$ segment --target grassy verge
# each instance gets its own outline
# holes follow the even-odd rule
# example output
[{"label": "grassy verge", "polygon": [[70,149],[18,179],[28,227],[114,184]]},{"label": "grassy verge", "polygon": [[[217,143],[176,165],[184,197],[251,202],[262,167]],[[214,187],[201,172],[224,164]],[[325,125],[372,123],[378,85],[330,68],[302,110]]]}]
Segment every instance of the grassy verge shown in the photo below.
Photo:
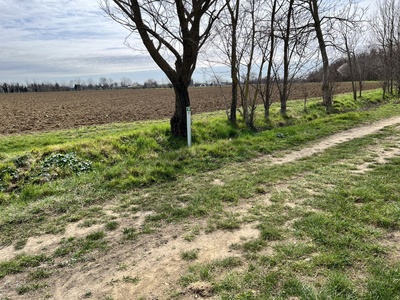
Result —
[{"label": "grassy verge", "polygon": [[[241,255],[238,263],[221,266],[227,259],[206,264],[193,264],[189,269],[188,274],[182,277],[181,282],[184,287],[194,282],[204,281],[213,287],[213,292],[223,299],[398,299],[400,288],[398,280],[400,275],[400,264],[398,258],[397,238],[400,227],[400,194],[397,192],[400,158],[392,158],[384,165],[374,162],[375,153],[370,149],[377,148],[398,149],[400,140],[398,129],[389,129],[382,133],[346,143],[331,149],[320,155],[295,163],[290,166],[285,165],[256,172],[240,181],[252,181],[255,177],[268,193],[268,205],[263,194],[259,197],[252,198],[252,207],[239,223],[254,222],[260,230],[259,238],[238,244],[231,245],[232,250],[239,251]],[[368,164],[368,169],[364,170],[358,167],[363,164]]]},{"label": "grassy verge", "polygon": [[[193,125],[194,145],[189,150],[183,141],[169,137],[167,122],[147,123],[118,126],[114,132],[111,126],[105,127],[101,136],[92,128],[81,130],[80,136],[74,136],[74,131],[1,138],[1,145],[7,145],[0,157],[0,244],[23,248],[27,237],[45,233],[61,233],[68,224],[80,221],[88,226],[95,224],[104,224],[105,231],[122,230],[123,242],[135,240],[138,235],[154,232],[166,222],[181,222],[189,218],[207,219],[207,227],[192,228],[185,238],[192,241],[201,232],[210,232],[216,230],[234,230],[246,223],[256,223],[260,232],[259,238],[231,246],[233,250],[241,253],[241,257],[199,265],[195,263],[198,252],[182,252],[182,259],[194,262],[187,275],[181,278],[183,287],[197,281],[210,282],[214,294],[226,299],[260,299],[297,297],[303,299],[377,299],[377,295],[386,295],[393,300],[398,291],[399,263],[388,260],[389,247],[384,242],[386,236],[399,228],[399,195],[396,187],[400,160],[392,159],[391,164],[371,166],[365,177],[351,171],[358,165],[373,160],[368,147],[386,139],[386,148],[398,147],[398,143],[390,140],[396,133],[396,129],[389,129],[379,134],[347,143],[313,157],[287,165],[266,167],[249,159],[265,154],[279,154],[282,150],[297,149],[321,137],[364,123],[400,114],[400,107],[395,102],[389,101],[378,106],[380,92],[371,92],[354,104],[347,95],[337,99],[336,114],[327,115],[317,101],[309,103],[308,112],[303,111],[302,103],[291,101],[288,118],[283,119],[274,107],[271,120],[268,124],[258,118],[258,127],[270,129],[253,132],[226,122],[223,113],[214,113],[195,117]],[[37,266],[23,261],[44,262],[66,256],[69,260],[83,259],[91,251],[108,251],[107,232],[99,231],[84,238],[63,240],[58,249],[48,257],[19,257],[0,265],[0,277]],[[132,215],[139,211],[152,211],[142,228],[118,228],[118,224],[105,214],[102,206],[112,199],[115,203],[114,212]],[[246,201],[252,202],[251,209],[244,214],[229,210]],[[45,285],[32,280],[26,287],[26,291]],[[224,184],[211,184],[216,178]]]},{"label": "grassy verge", "polygon": [[[114,132],[111,126],[82,129],[61,132],[5,137],[0,138],[2,147],[0,165],[0,230],[9,233],[0,237],[0,243],[6,244],[15,240],[17,235],[23,238],[39,232],[55,233],[62,231],[68,222],[73,222],[98,213],[84,208],[102,204],[105,200],[127,191],[138,190],[151,185],[173,182],[182,176],[189,176],[201,172],[218,169],[228,164],[245,161],[258,156],[286,149],[294,149],[314,140],[333,133],[362,123],[397,114],[400,108],[394,103],[374,107],[379,101],[379,91],[365,93],[365,98],[355,103],[349,100],[351,96],[341,96],[335,102],[344,112],[357,105],[357,111],[326,115],[324,108],[319,105],[318,101],[310,101],[307,112],[303,111],[302,102],[291,101],[288,110],[288,117],[284,119],[279,115],[277,106],[273,107],[271,120],[266,124],[259,116],[257,125],[261,128],[269,127],[270,129],[257,132],[252,132],[241,126],[234,126],[228,123],[222,113],[213,113],[194,117],[193,129],[193,148],[185,148],[185,141],[173,138],[169,134],[167,122],[143,123],[129,125],[117,125]],[[233,200],[243,197],[246,192],[236,193],[224,192],[220,196]],[[189,208],[180,212],[184,216],[196,214],[196,210]],[[372,110],[360,109],[373,106]]]}]

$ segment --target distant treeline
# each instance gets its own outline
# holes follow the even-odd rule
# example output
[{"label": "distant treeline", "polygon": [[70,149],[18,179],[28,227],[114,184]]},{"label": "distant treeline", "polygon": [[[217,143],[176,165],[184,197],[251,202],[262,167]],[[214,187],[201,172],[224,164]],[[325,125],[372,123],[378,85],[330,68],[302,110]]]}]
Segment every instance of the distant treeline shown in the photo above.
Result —
[{"label": "distant treeline", "polygon": [[[383,64],[382,60],[384,59],[381,51],[374,49],[366,52],[358,53],[354,59],[357,63],[356,66],[359,73],[364,81],[378,81],[382,80],[381,69]],[[351,81],[352,79],[351,72],[348,63],[348,58],[343,57],[338,59],[330,65],[331,72],[333,72],[334,78],[338,81]],[[310,72],[306,77],[306,81],[311,82],[321,82],[322,80],[323,72],[322,67]]]},{"label": "distant treeline", "polygon": [[[112,78],[100,78],[97,83],[90,79],[86,81],[80,79],[72,80],[67,84],[65,83],[49,82],[39,83],[28,83],[25,85],[18,83],[8,83],[4,82],[0,87],[0,93],[15,93],[40,92],[74,91],[95,90],[101,90],[124,89],[128,88],[137,89],[167,88],[172,88],[172,84],[159,83],[153,79],[148,79],[142,84],[136,82],[132,82],[130,79],[124,78],[119,82],[114,81]],[[219,83],[216,79],[211,82],[201,83],[194,83],[193,80],[191,86],[203,86],[226,85],[231,84],[228,82]]]},{"label": "distant treeline", "polygon": [[[102,77],[96,82],[91,79],[85,81],[80,79],[72,80],[68,83],[53,83],[49,82],[41,83],[28,83],[25,85],[18,83],[3,83],[0,89],[0,93],[15,93],[38,92],[71,91],[96,90],[105,90],[127,88],[137,89],[160,88],[172,88],[171,84],[159,83],[153,79],[148,79],[142,84],[137,82],[133,82],[128,78],[122,78],[119,82],[115,81],[111,78],[106,78]],[[378,66],[382,64],[382,54],[377,50],[373,49],[368,52],[364,52],[357,55],[357,66],[362,76],[364,81],[377,81],[382,80],[380,75]],[[336,81],[351,81],[351,72],[350,72],[347,59],[344,57],[333,62],[330,67]],[[323,74],[322,68],[313,70],[304,78],[296,80],[306,82],[321,82]],[[230,83],[216,78],[210,82],[200,83],[192,82],[191,86],[202,86],[225,85],[229,85]]]},{"label": "distant treeline", "polygon": [[97,90],[106,90],[124,88],[163,88],[171,87],[167,84],[159,84],[154,80],[147,80],[144,84],[134,83],[128,80],[123,80],[120,82],[116,82],[110,78],[106,79],[104,78],[100,78],[98,83],[96,83],[92,80],[84,81],[79,79],[71,81],[68,84],[55,82],[55,83],[50,82],[38,83],[28,83],[25,85],[18,83],[6,83],[6,82],[1,85],[0,92],[5,93],[15,93],[38,92],[70,91]]}]

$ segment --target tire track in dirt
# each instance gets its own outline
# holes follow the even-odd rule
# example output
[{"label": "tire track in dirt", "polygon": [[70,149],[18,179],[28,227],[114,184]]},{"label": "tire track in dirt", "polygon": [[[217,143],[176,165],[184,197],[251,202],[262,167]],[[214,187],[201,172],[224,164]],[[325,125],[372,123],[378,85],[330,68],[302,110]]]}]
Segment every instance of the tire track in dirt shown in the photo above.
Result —
[{"label": "tire track in dirt", "polygon": [[315,154],[321,153],[325,150],[334,146],[357,138],[361,138],[379,131],[386,127],[395,125],[400,124],[400,116],[396,116],[388,119],[380,120],[380,121],[347,130],[330,136],[321,140],[315,144],[311,146],[302,149],[298,151],[294,151],[282,157],[275,157],[267,155],[257,159],[262,162],[266,160],[268,161],[268,165],[272,165],[289,163],[303,158],[309,157]]}]

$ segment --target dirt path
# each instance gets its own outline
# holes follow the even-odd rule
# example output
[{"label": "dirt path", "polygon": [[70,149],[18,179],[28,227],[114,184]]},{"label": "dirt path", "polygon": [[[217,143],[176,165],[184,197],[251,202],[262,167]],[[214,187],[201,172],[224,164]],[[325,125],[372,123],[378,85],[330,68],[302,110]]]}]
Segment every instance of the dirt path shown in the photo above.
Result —
[{"label": "dirt path", "polygon": [[344,142],[363,137],[377,132],[385,127],[400,124],[400,116],[396,116],[391,118],[382,120],[377,122],[350,129],[330,136],[321,140],[317,144],[301,149],[301,150],[292,152],[282,157],[277,158],[269,156],[265,156],[260,159],[261,161],[267,160],[269,164],[282,164],[287,163],[307,157],[311,156],[315,154],[320,153],[327,149]]},{"label": "dirt path", "polygon": [[[113,250],[103,254],[94,253],[86,262],[75,264],[69,264],[65,261],[65,267],[57,270],[47,282],[48,288],[24,295],[19,295],[14,291],[26,278],[28,274],[20,274],[6,277],[0,280],[0,296],[12,299],[42,299],[44,291],[48,293],[50,299],[80,299],[84,298],[101,299],[168,299],[171,293],[178,293],[175,299],[196,299],[203,295],[207,296],[210,286],[201,282],[184,289],[178,285],[179,280],[187,271],[192,262],[188,262],[182,259],[181,254],[188,251],[197,251],[198,255],[196,262],[205,263],[218,259],[240,255],[241,254],[230,248],[232,244],[258,237],[259,232],[254,222],[243,226],[239,229],[234,231],[224,231],[220,230],[207,234],[200,232],[192,242],[183,238],[186,230],[182,227],[205,226],[197,221],[188,220],[186,224],[169,225],[160,229],[156,234],[142,236],[134,243],[120,243],[122,233],[113,233],[107,234],[107,239]],[[344,131],[321,140],[315,144],[279,157],[266,156],[251,162],[253,163],[278,164],[287,163],[316,154],[341,143],[375,133],[387,126],[400,125],[400,116]],[[99,229],[95,226],[83,231],[75,225],[69,226],[63,236],[53,236],[47,235],[30,239],[23,250],[17,251],[11,246],[0,250],[0,262],[8,260],[21,253],[37,254],[44,252],[50,254],[58,245],[62,237],[80,236]],[[116,220],[121,224],[121,228],[132,226],[132,220],[123,216],[119,216]],[[134,226],[140,227],[144,221],[144,217],[152,212],[137,213]],[[400,155],[400,150],[397,148],[388,155],[392,157]],[[238,207],[237,211],[247,212],[248,207]],[[377,156],[376,161],[386,163]],[[216,184],[222,184],[217,179]]]}]

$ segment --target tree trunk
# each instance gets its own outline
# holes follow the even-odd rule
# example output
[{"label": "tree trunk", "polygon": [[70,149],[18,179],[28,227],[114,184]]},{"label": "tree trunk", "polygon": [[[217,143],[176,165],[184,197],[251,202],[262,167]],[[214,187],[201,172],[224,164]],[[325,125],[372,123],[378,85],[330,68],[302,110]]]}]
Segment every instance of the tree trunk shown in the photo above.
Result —
[{"label": "tree trunk", "polygon": [[290,51],[289,47],[291,42],[290,37],[291,26],[291,22],[293,10],[294,0],[290,0],[288,10],[286,23],[286,27],[284,37],[284,66],[283,83],[280,100],[281,102],[281,107],[280,112],[282,116],[286,116],[287,112],[287,105],[289,85],[289,70],[290,58],[289,51]]},{"label": "tree trunk", "polygon": [[344,35],[344,39],[346,52],[348,62],[350,73],[351,81],[353,96],[353,100],[356,101],[357,99],[357,89],[355,79],[355,72],[354,68],[356,67],[355,62],[355,57],[350,48],[347,35]]},{"label": "tree trunk", "polygon": [[236,70],[231,69],[233,70],[231,71],[232,75],[232,86],[231,95],[232,99],[231,100],[231,105],[230,110],[229,121],[234,124],[236,123],[237,119],[236,113],[237,109],[238,91],[238,84],[239,84],[237,79]]},{"label": "tree trunk", "polygon": [[231,75],[232,83],[231,98],[232,96],[230,110],[229,121],[234,124],[236,123],[237,119],[236,113],[237,109],[238,95],[238,87],[239,81],[238,83],[237,56],[237,42],[236,33],[237,19],[231,18],[236,21],[235,24],[232,24],[232,39],[231,62]]},{"label": "tree trunk", "polygon": [[326,46],[322,36],[322,31],[320,34],[316,34],[320,36],[318,39],[319,40],[320,50],[323,62],[323,80],[322,87],[323,99],[323,103],[327,108],[328,111],[332,109],[332,102],[331,81],[331,77],[330,70],[329,61],[326,49]]},{"label": "tree trunk", "polygon": [[[103,10],[114,20],[130,30],[138,34],[143,44],[154,61],[170,80],[174,88],[176,100],[175,105],[175,111],[170,121],[172,135],[178,137],[187,137],[186,107],[190,105],[188,87],[193,73],[196,67],[197,58],[199,51],[210,36],[211,29],[226,5],[217,5],[217,0],[185,0],[167,1],[111,0],[117,7],[113,8],[108,0],[101,0]],[[175,59],[175,65],[171,64]]]},{"label": "tree trunk", "polygon": [[190,101],[189,97],[188,86],[182,83],[173,83],[173,87],[175,92],[175,110],[174,114],[170,120],[171,132],[173,136],[178,137],[187,138],[187,129],[186,108],[190,106]]},{"label": "tree trunk", "polygon": [[270,106],[272,102],[272,71],[273,61],[275,53],[275,38],[274,27],[276,12],[277,1],[275,0],[274,0],[272,9],[271,13],[270,28],[270,50],[269,55],[267,72],[266,79],[265,91],[264,108],[264,116],[265,120],[268,120],[270,115]]},{"label": "tree trunk", "polygon": [[310,3],[310,9],[314,22],[314,27],[319,46],[322,59],[323,63],[323,80],[322,87],[323,99],[323,103],[327,108],[328,112],[332,110],[332,86],[330,70],[329,65],[329,61],[326,48],[326,44],[324,38],[321,26],[321,20],[319,14],[319,4],[317,0],[312,0],[308,3]]},{"label": "tree trunk", "polygon": [[238,76],[237,48],[237,31],[239,12],[240,1],[238,0],[236,2],[236,7],[232,7],[229,1],[227,1],[227,7],[229,11],[231,19],[231,25],[232,29],[231,36],[232,40],[231,53],[231,75],[232,83],[231,98],[232,96],[230,109],[229,120],[231,123],[235,124],[237,120],[237,116],[236,111],[237,113],[238,91],[238,87],[239,83]]}]

